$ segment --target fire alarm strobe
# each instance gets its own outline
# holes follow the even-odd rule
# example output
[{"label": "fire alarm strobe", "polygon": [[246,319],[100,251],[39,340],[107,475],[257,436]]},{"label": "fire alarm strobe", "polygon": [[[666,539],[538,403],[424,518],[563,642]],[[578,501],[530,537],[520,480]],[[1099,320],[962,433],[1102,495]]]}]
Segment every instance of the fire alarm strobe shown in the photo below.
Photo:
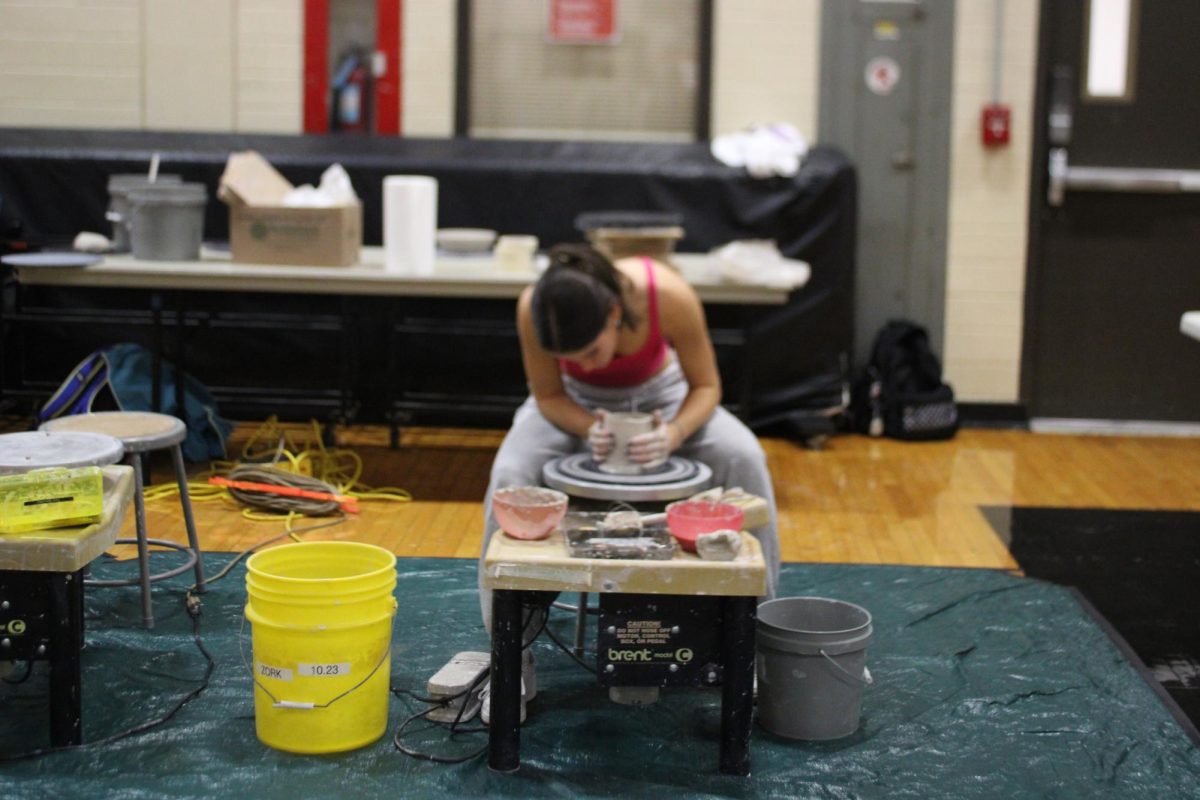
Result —
[{"label": "fire alarm strobe", "polygon": [[1005,145],[1009,142],[1010,134],[1011,111],[1007,105],[999,104],[989,104],[983,108],[981,121],[982,139],[985,146],[996,146]]}]

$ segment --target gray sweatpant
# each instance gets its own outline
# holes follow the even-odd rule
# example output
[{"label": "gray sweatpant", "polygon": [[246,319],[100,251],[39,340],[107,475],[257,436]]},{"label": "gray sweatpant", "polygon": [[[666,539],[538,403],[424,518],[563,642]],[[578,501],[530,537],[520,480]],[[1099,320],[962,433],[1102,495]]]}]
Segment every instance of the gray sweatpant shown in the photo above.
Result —
[{"label": "gray sweatpant", "polygon": [[[760,542],[768,570],[768,600],[775,596],[780,564],[774,493],[764,451],[753,433],[740,420],[719,406],[708,421],[686,440],[676,453],[709,465],[713,472],[713,484],[728,488],[737,486],[766,500],[770,511],[770,524],[751,532]],[[498,527],[493,514],[491,498],[494,491],[503,487],[541,484],[543,465],[553,458],[587,450],[587,442],[556,427],[541,414],[534,399],[530,397],[520,407],[494,461],[485,501],[484,554],[492,534]],[[662,409],[666,419],[673,418],[688,392],[687,380],[674,357],[671,364],[656,376],[637,386],[616,389],[593,386],[563,375],[566,392],[582,406],[590,410],[601,408],[612,411],[651,411]],[[491,592],[482,586],[483,564],[481,556],[479,572],[481,605],[485,624],[490,631],[491,609]]]}]

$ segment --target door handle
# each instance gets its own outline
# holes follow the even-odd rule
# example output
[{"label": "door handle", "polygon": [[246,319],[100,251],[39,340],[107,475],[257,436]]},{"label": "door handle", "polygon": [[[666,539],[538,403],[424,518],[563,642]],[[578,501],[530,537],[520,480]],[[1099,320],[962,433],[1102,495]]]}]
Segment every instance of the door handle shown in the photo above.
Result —
[{"label": "door handle", "polygon": [[915,165],[915,160],[911,151],[901,150],[893,153],[891,157],[891,164],[893,168],[900,171],[904,171],[913,169]]},{"label": "door handle", "polygon": [[1049,166],[1048,203],[1053,206],[1061,206],[1065,190],[1171,194],[1200,192],[1200,170],[1069,166],[1065,148],[1055,148],[1050,153]]}]

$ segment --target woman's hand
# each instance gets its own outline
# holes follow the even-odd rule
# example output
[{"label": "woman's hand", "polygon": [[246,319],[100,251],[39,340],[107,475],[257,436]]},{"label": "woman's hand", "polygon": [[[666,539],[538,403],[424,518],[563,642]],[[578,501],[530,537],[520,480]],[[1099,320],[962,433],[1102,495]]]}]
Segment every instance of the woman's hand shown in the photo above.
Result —
[{"label": "woman's hand", "polygon": [[681,445],[678,428],[671,423],[664,422],[661,410],[655,410],[654,415],[654,427],[652,431],[631,438],[628,443],[628,456],[631,461],[641,464],[643,469],[653,469],[665,463],[672,452]]},{"label": "woman's hand", "polygon": [[588,429],[587,438],[594,462],[602,463],[611,451],[614,443],[614,434],[607,424],[607,412],[603,409],[596,409],[595,414],[595,420]]}]

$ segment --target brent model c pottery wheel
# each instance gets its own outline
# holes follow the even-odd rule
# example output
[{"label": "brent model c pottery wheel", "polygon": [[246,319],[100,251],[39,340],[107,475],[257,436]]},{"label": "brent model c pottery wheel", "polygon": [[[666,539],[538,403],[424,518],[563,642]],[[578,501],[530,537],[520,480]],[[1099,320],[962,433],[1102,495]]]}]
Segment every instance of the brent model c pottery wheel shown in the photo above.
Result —
[{"label": "brent model c pottery wheel", "polygon": [[602,500],[624,501],[633,503],[677,500],[688,497],[707,488],[712,478],[712,471],[706,464],[677,456],[671,456],[662,466],[650,471],[634,475],[612,474],[601,471],[589,453],[576,453],[551,460],[543,466],[543,480],[546,486],[562,491],[574,497]]}]

